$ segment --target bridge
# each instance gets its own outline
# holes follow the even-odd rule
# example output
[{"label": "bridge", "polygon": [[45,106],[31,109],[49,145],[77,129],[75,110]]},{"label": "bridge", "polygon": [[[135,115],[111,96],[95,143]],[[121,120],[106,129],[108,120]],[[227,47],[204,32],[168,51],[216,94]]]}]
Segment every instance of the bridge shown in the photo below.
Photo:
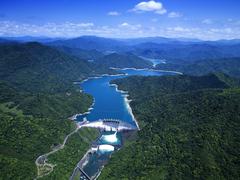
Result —
[{"label": "bridge", "polygon": [[87,174],[87,173],[83,171],[81,167],[80,168],[78,164],[77,166],[74,170],[73,174],[72,175],[69,179],[72,180],[74,180],[75,175],[76,176],[78,170],[81,174],[80,177],[82,177],[82,178],[87,180],[91,180],[91,179]]},{"label": "bridge", "polygon": [[101,119],[97,121],[94,121],[90,122],[85,119],[83,122],[78,123],[78,126],[81,127],[86,127],[95,128],[107,131],[122,131],[135,130],[139,129],[137,127],[128,123],[122,121],[118,119]]}]

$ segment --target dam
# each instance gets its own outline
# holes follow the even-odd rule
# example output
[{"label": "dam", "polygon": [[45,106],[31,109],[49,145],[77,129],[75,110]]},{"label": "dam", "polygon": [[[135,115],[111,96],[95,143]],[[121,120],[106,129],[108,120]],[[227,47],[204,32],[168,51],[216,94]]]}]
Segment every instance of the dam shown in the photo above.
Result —
[{"label": "dam", "polygon": [[85,121],[78,123],[78,126],[81,127],[85,127],[94,128],[98,129],[102,131],[114,131],[118,132],[130,130],[137,130],[139,129],[135,126],[134,126],[131,124],[118,119],[102,119],[100,120],[91,122],[87,121]]},{"label": "dam", "polygon": [[128,98],[127,92],[119,91],[117,87],[112,85],[111,81],[116,79],[123,78],[134,75],[149,76],[174,75],[177,73],[143,69],[139,70],[135,69],[126,69],[122,70],[118,70],[121,75],[107,76],[103,76],[96,78],[90,78],[80,83],[80,87],[84,92],[89,94],[93,96],[94,102],[92,106],[87,113],[81,114],[77,116],[75,120],[79,128],[94,128],[99,130],[100,134],[97,140],[92,143],[85,155],[81,159],[76,166],[74,170],[70,179],[97,179],[105,165],[107,164],[110,158],[112,153],[120,149],[124,143],[125,140],[128,139],[131,134],[139,130],[138,124],[132,112],[131,108],[129,104],[130,100]]}]

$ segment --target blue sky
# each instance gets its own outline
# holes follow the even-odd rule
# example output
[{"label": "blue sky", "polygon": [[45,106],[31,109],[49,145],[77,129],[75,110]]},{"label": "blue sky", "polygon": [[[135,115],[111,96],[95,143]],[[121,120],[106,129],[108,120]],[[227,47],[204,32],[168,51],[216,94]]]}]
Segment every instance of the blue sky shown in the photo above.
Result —
[{"label": "blue sky", "polygon": [[75,37],[83,35],[94,35],[108,37],[126,38],[133,37],[162,36],[169,37],[181,37],[207,39],[211,40],[240,38],[240,0],[159,0],[152,1],[142,0],[0,0],[0,36],[24,36],[28,35],[33,36],[68,37]]}]

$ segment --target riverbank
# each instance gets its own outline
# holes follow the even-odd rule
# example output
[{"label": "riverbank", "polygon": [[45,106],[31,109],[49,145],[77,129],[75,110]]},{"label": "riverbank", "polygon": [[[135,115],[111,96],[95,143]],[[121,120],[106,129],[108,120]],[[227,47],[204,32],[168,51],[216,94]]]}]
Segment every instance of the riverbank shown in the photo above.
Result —
[{"label": "riverbank", "polygon": [[97,79],[102,77],[111,76],[109,77],[113,76],[112,77],[116,76],[127,75],[124,73],[121,73],[117,74],[103,74],[98,76],[90,77],[87,78],[81,81],[76,81],[72,83],[80,85],[83,83],[89,80],[93,79]]},{"label": "riverbank", "polygon": [[125,91],[118,89],[118,85],[117,84],[113,84],[109,83],[109,86],[112,86],[116,88],[116,91],[121,93],[124,98],[125,106],[126,104],[127,109],[136,125],[138,130],[140,130],[139,124],[138,123],[136,119],[133,114],[132,108],[131,108],[130,103],[132,100],[127,98],[129,97],[129,96],[127,91]]},{"label": "riverbank", "polygon": [[[125,77],[133,75],[143,75],[149,76],[147,75],[160,76],[165,73],[158,73],[161,72],[167,72],[165,71],[154,70],[149,69],[145,69],[125,68],[124,70],[120,69],[118,70],[122,70],[121,74],[114,75],[110,75],[106,74],[96,77],[90,77],[80,82],[76,82],[73,84],[80,84],[84,92],[90,94],[94,97],[94,101],[96,101],[91,108],[87,113],[81,114],[77,114],[71,119],[76,120],[78,116],[85,115],[84,117],[79,117],[79,120],[83,118],[87,118],[87,120],[91,121],[95,121],[99,119],[109,118],[114,118],[128,122],[134,124],[138,131],[140,130],[138,122],[134,116],[132,109],[130,105],[131,101],[129,98],[128,92],[119,90],[117,84],[110,84],[110,81],[116,79]],[[103,167],[101,164],[94,173],[99,176]],[[75,164],[75,170],[73,167],[71,172],[76,171],[76,165],[84,159],[84,155],[82,155],[79,162]],[[90,163],[87,165],[91,168],[97,168],[93,166],[89,161],[83,163]],[[89,173],[87,169],[86,171],[91,176],[93,172]],[[110,86],[115,86],[115,88],[110,88]],[[98,156],[96,160],[97,162],[99,157]],[[86,150],[84,154],[86,154]]]},{"label": "riverbank", "polygon": [[93,110],[93,106],[95,105],[95,100],[93,97],[93,102],[86,112],[82,113],[79,113],[74,115],[68,118],[71,119],[69,120],[76,121],[78,116],[80,116],[90,114],[91,110]]},{"label": "riverbank", "polygon": [[[127,90],[134,102],[133,111],[138,118],[141,126],[141,133],[138,133],[136,140],[128,144],[112,157],[111,160],[101,173],[100,180],[110,179],[114,180],[123,179],[186,179],[187,176],[190,179],[223,179],[227,177],[230,179],[238,179],[239,166],[236,166],[236,161],[240,159],[236,145],[238,140],[240,123],[239,119],[240,105],[239,107],[240,91],[234,91],[228,88],[225,83],[215,75],[207,75],[202,77],[186,76],[160,77],[131,77],[115,81],[114,83],[118,84],[120,89]],[[224,159],[218,158],[223,156]],[[223,135],[228,134],[228,136]]]},{"label": "riverbank", "polygon": [[140,69],[134,68],[120,68],[110,67],[110,69],[117,70],[130,70],[141,71],[145,70],[145,71],[160,72],[173,73],[181,75],[183,75],[183,73],[176,71],[161,70],[155,69],[144,68]]}]

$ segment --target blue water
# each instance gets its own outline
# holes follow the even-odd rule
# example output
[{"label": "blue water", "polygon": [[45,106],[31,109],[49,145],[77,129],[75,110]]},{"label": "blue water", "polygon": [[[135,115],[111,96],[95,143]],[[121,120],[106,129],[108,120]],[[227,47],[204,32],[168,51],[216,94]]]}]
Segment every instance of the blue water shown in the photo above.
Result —
[{"label": "blue water", "polygon": [[[166,72],[162,72],[146,70],[141,70],[128,69],[124,70],[119,70],[119,73],[123,73],[127,75],[111,76],[105,76],[98,78],[90,79],[84,82],[80,85],[84,92],[88,93],[94,97],[95,102],[89,114],[81,115],[77,117],[77,121],[82,121],[84,117],[89,121],[96,121],[100,119],[118,119],[125,122],[136,126],[135,122],[127,107],[122,93],[121,92],[117,92],[115,87],[109,85],[110,81],[112,80],[134,75],[147,76],[175,75],[177,73]],[[107,151],[97,150],[96,152],[88,154],[86,161],[85,159],[86,165],[82,168],[89,176],[93,178],[97,176],[102,168],[108,161],[113,151]],[[117,132],[112,132],[102,131],[99,137],[94,144],[99,146],[104,145],[109,145],[114,146],[114,151],[118,150],[122,145],[123,139],[122,132]],[[83,174],[80,179],[86,179]],[[110,136],[115,133],[116,133],[116,136]]]},{"label": "blue water", "polygon": [[98,78],[90,79],[84,82],[80,85],[82,87],[83,91],[93,96],[95,101],[95,102],[90,113],[85,115],[81,115],[77,117],[77,121],[82,121],[84,117],[85,119],[86,117],[88,121],[96,121],[100,119],[119,119],[130,124],[135,125],[133,118],[128,110],[125,102],[122,93],[116,91],[116,88],[113,86],[109,86],[110,81],[116,79],[122,78],[133,75],[150,76],[172,75],[175,73],[165,72],[152,71],[146,70],[141,70],[127,69],[125,70],[119,70],[120,73],[125,73],[128,75],[110,76],[105,76]]}]

